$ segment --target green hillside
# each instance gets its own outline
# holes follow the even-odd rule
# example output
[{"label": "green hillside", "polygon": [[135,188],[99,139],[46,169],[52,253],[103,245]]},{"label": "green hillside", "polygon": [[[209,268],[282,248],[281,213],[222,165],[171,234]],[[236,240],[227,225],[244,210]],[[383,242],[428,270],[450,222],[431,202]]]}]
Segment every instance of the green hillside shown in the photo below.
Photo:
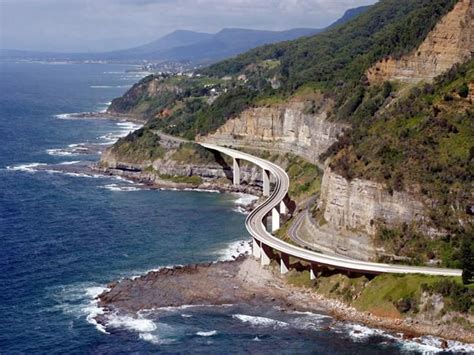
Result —
[{"label": "green hillside", "polygon": [[441,18],[453,8],[456,0],[382,0],[360,16],[344,24],[312,37],[261,47],[201,70],[198,76],[150,76],[138,83],[124,96],[113,101],[111,112],[138,116],[148,121],[141,132],[119,140],[114,147],[114,152],[126,152],[135,157],[159,156],[163,151],[157,148],[152,131],[157,130],[191,139],[214,131],[231,118],[236,116],[248,107],[281,102],[305,92],[321,92],[335,103],[328,119],[351,123],[352,129],[340,138],[320,159],[324,161],[329,160],[331,168],[348,179],[362,178],[380,182],[386,185],[389,192],[408,191],[428,206],[429,214],[425,224],[440,234],[425,233],[415,224],[389,230],[381,223],[378,242],[395,255],[409,256],[414,264],[441,260],[443,265],[461,267],[461,243],[472,249],[473,178],[474,174],[474,119],[469,84],[474,81],[474,61],[453,68],[430,84],[422,84],[409,90],[396,83],[386,82],[379,86],[370,85],[364,73],[378,61],[388,56],[397,57],[409,53],[418,46]]},{"label": "green hillside", "polygon": [[[474,82],[474,59],[465,64],[455,67],[435,80],[434,84],[422,84],[411,89],[407,96],[375,115],[368,115],[364,103],[354,111],[353,129],[332,146],[322,158],[331,157],[330,167],[341,175],[349,179],[360,178],[368,179],[386,184],[391,193],[408,189],[418,195],[430,207],[430,221],[436,229],[445,231],[447,237],[441,240],[433,240],[416,232],[416,226],[406,226],[402,229],[394,231],[385,231],[380,236],[385,246],[390,245],[394,253],[408,255],[422,262],[429,260],[429,254],[434,252],[442,257],[446,265],[458,265],[451,252],[459,247],[462,238],[450,238],[454,235],[463,235],[471,240],[474,233],[471,214],[474,170],[474,107],[469,97],[468,83]],[[381,96],[381,90],[366,93],[365,103]]]},{"label": "green hillside", "polygon": [[[276,96],[283,99],[293,94],[304,85],[322,91],[336,100],[336,107],[340,108],[333,113],[338,119],[349,120],[363,97],[367,87],[364,72],[380,59],[388,55],[397,56],[407,53],[418,46],[443,15],[450,11],[457,1],[453,0],[382,0],[357,18],[318,35],[258,48],[232,59],[224,61],[202,70],[200,78],[160,78],[162,86],[175,85],[179,90],[157,96],[150,95],[144,88],[140,91],[135,88],[130,91],[134,94],[114,100],[111,110],[120,113],[137,113],[149,121],[151,126],[171,134],[192,138],[212,132],[228,119],[237,115],[246,108],[257,105],[263,99]],[[212,105],[205,100],[209,87],[209,82],[221,94]],[[278,89],[273,89],[269,79],[276,79],[281,85]],[[247,79],[243,81],[237,79],[238,74],[246,74]],[[161,113],[165,110],[170,112],[164,118]],[[144,81],[150,81],[154,77],[148,77]]]}]

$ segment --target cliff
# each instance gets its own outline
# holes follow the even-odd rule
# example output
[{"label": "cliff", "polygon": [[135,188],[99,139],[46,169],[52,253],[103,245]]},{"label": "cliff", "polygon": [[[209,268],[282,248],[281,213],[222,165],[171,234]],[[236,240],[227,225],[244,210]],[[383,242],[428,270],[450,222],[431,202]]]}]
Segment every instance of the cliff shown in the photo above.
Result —
[{"label": "cliff", "polygon": [[472,58],[474,51],[474,0],[460,0],[450,12],[441,19],[433,30],[428,35],[421,45],[409,54],[398,58],[388,57],[382,60],[377,63],[367,71],[367,76],[371,84],[380,84],[388,80],[398,80],[404,82],[415,83],[423,80],[428,81],[448,70],[454,65],[458,63],[463,63]]},{"label": "cliff", "polygon": [[405,192],[396,191],[391,194],[387,191],[387,187],[382,184],[368,180],[358,179],[349,180],[335,173],[328,167],[325,171],[321,191],[321,204],[324,218],[331,226],[343,232],[352,231],[357,231],[374,236],[377,232],[381,225],[393,227],[399,226],[405,223],[422,223],[426,218],[426,209],[423,203],[417,198]]},{"label": "cliff", "polygon": [[303,157],[313,163],[318,163],[319,156],[323,153],[336,141],[337,137],[348,125],[327,121],[327,114],[332,105],[331,101],[318,94],[312,100],[295,98],[288,102],[264,107],[256,107],[245,110],[237,117],[229,120],[212,134],[199,138],[205,141],[218,144],[259,148],[293,153]]},{"label": "cliff", "polygon": [[[147,77],[111,105],[109,112],[137,115],[148,121],[142,131],[119,141],[103,156],[103,165],[155,181],[162,180],[204,182],[222,179],[230,182],[230,163],[194,149],[171,146],[156,139],[158,132],[225,145],[256,150],[267,159],[273,158],[291,174],[291,195],[303,199],[319,192],[319,172],[311,163],[326,166],[317,220],[322,223],[320,236],[327,238],[337,232],[339,244],[349,249],[361,244],[359,255],[369,260],[380,246],[386,248],[387,254],[411,256],[423,255],[419,263],[442,258],[445,265],[456,266],[461,234],[469,234],[473,219],[467,211],[472,211],[472,138],[474,133],[472,104],[474,69],[472,61],[473,39],[472,32],[473,0],[382,0],[353,21],[316,36],[261,48],[204,69],[193,77],[158,75]],[[259,172],[248,168],[244,176],[248,184],[259,184]],[[407,89],[386,80],[399,80],[414,83],[429,79],[430,84],[416,84]],[[306,159],[282,158],[288,152]]]}]

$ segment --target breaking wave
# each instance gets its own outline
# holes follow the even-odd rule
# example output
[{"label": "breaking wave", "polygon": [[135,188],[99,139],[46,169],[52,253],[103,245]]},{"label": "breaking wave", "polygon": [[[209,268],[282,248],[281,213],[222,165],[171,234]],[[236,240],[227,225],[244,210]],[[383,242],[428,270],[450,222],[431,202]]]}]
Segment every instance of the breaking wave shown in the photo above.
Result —
[{"label": "breaking wave", "polygon": [[244,241],[237,241],[229,243],[227,247],[222,250],[220,250],[216,253],[219,255],[219,261],[231,261],[237,258],[242,255],[250,255],[252,248],[251,241],[246,240]]},{"label": "breaking wave", "polygon": [[232,318],[240,320],[241,322],[248,323],[253,326],[275,327],[287,327],[289,324],[285,322],[269,318],[257,316],[253,316],[241,314],[233,314]]}]

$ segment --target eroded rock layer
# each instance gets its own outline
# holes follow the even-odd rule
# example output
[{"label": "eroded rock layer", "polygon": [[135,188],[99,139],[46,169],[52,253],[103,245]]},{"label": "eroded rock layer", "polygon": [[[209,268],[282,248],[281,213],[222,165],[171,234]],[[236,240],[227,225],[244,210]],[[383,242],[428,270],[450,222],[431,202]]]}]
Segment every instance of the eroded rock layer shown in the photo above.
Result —
[{"label": "eroded rock layer", "polygon": [[346,126],[341,124],[327,121],[327,114],[330,103],[319,97],[316,102],[312,101],[293,100],[288,103],[267,107],[259,107],[246,110],[236,118],[228,121],[214,133],[204,138],[205,141],[223,145],[244,146],[289,152],[301,156],[314,163],[318,161],[320,155],[331,145]]},{"label": "eroded rock layer", "polygon": [[430,81],[435,77],[450,69],[454,65],[458,63],[462,63],[472,58],[474,51],[474,0],[460,0],[455,6],[453,10],[444,17],[428,35],[421,45],[412,53],[399,59],[391,58],[387,58],[377,63],[367,72],[367,76],[371,84],[380,84],[388,80],[398,80],[404,82],[416,83],[423,80]]}]

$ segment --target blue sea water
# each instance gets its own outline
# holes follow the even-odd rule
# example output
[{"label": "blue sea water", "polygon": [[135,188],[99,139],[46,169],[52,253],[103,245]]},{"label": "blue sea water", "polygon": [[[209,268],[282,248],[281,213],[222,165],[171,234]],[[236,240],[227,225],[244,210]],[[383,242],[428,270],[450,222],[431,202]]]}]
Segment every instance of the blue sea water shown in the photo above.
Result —
[{"label": "blue sea water", "polygon": [[134,126],[109,120],[72,119],[64,113],[97,111],[105,108],[110,100],[120,95],[142,75],[126,71],[132,68],[126,65],[13,63],[3,62],[0,74],[0,245],[0,353],[179,353],[320,353],[329,354],[362,353],[392,353],[439,350],[435,339],[424,338],[425,346],[414,342],[403,342],[396,336],[350,323],[336,322],[326,315],[282,312],[269,306],[256,309],[245,305],[169,309],[161,312],[142,312],[138,318],[117,317],[104,329],[94,323],[93,317],[99,310],[92,299],[111,281],[140,274],[161,266],[213,261],[227,256],[240,241],[249,239],[244,226],[245,216],[234,209],[237,196],[229,194],[148,190],[114,178],[60,173],[47,170],[47,165],[99,159],[97,154],[81,154],[68,148],[86,144],[106,144]]}]

